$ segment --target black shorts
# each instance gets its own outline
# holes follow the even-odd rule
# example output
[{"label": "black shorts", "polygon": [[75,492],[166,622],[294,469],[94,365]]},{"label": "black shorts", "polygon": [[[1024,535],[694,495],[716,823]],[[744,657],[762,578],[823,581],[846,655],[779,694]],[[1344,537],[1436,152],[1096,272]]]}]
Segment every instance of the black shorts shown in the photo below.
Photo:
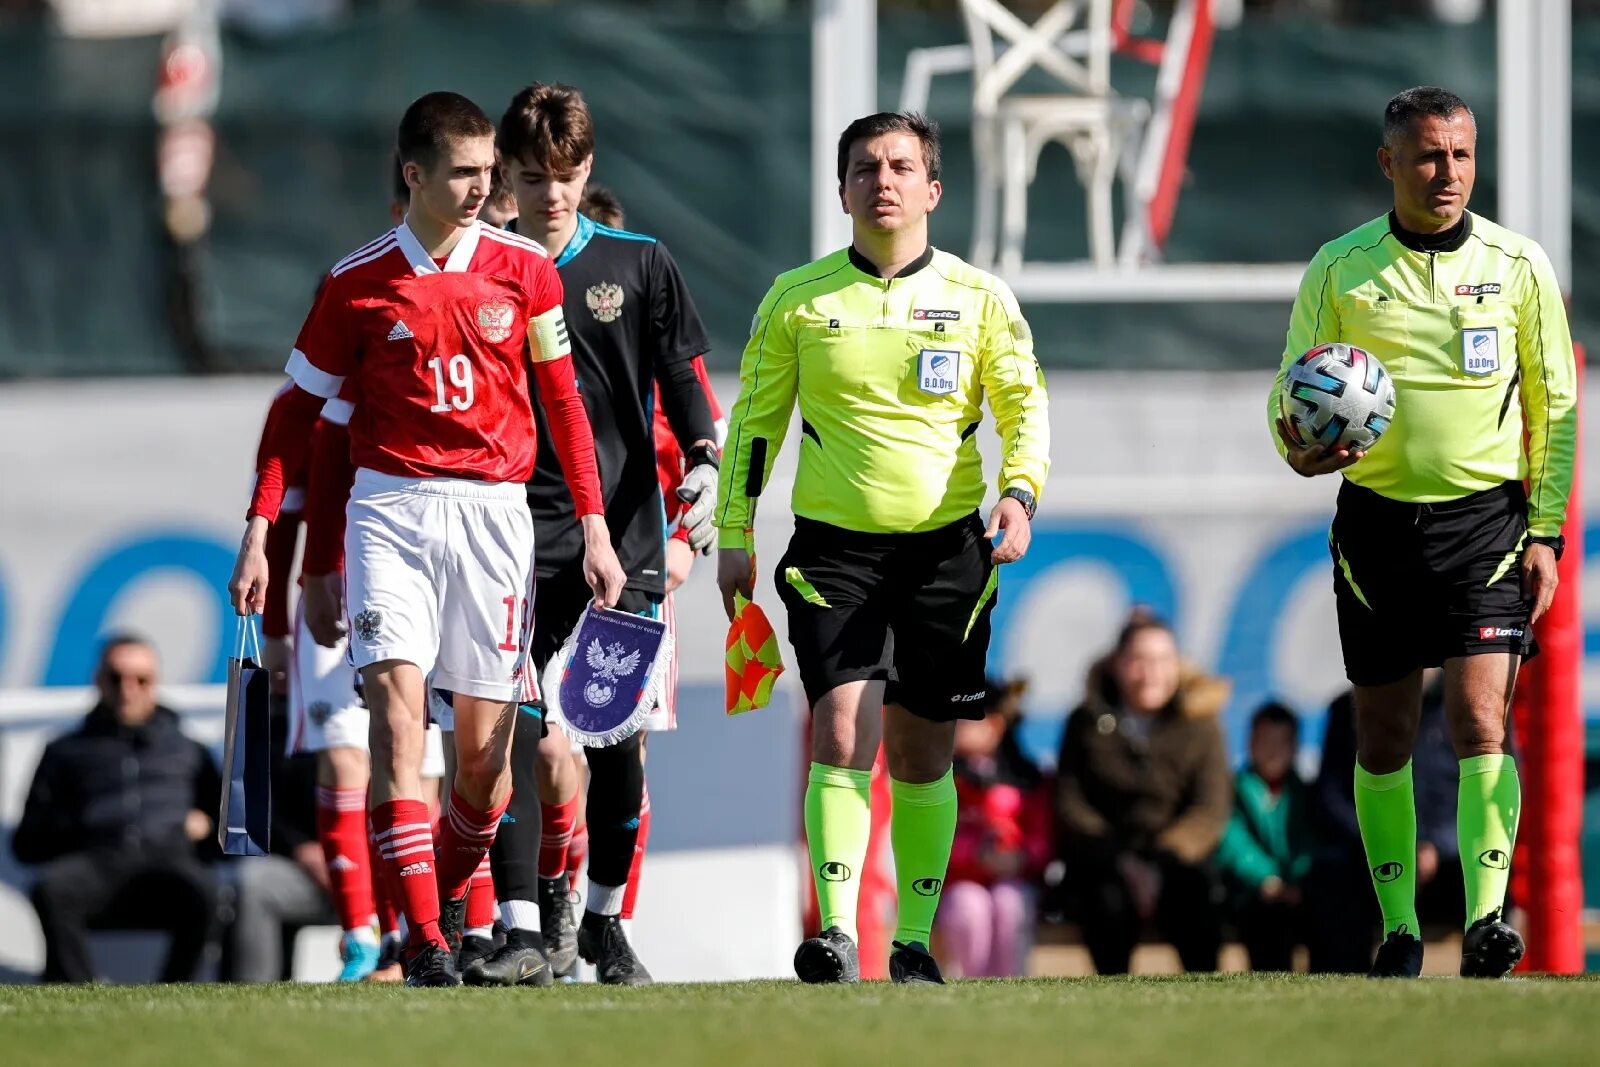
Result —
[{"label": "black shorts", "polygon": [[1520,563],[1527,530],[1525,491],[1519,481],[1436,505],[1397,502],[1346,480],[1340,491],[1330,538],[1340,637],[1348,678],[1354,685],[1375,686],[1399,681],[1417,669],[1441,665],[1447,658],[1506,651],[1529,659],[1538,652],[1529,624],[1532,601],[1524,592]]},{"label": "black shorts", "polygon": [[908,534],[861,534],[797,516],[794,536],[776,570],[775,581],[788,613],[789,638],[808,699],[813,705],[825,694],[847,681],[886,680],[886,702],[897,703],[920,717],[936,722],[982,718],[986,693],[985,666],[990,637],[990,619],[996,600],[996,575],[982,521],[974,514],[940,529]]}]

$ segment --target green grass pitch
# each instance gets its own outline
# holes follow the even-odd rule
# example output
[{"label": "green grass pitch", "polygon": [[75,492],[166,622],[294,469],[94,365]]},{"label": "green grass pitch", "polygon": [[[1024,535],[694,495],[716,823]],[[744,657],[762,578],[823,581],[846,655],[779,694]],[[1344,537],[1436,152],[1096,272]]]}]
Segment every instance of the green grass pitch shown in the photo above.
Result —
[{"label": "green grass pitch", "polygon": [[627,991],[587,985],[546,990],[413,990],[378,986],[0,987],[0,1062],[10,1067],[53,1065],[218,1067],[233,1064],[309,1067],[320,1065],[646,1064],[661,1067],[737,1064],[985,1064],[1026,1067],[1036,1064],[1273,1067],[1444,1065],[1593,1065],[1600,1062],[1600,983],[1586,979],[1484,982],[1429,978],[1411,982],[1230,976],[1223,978],[1091,979],[960,982],[945,988],[903,988],[884,984],[823,988],[780,982],[663,986]]}]

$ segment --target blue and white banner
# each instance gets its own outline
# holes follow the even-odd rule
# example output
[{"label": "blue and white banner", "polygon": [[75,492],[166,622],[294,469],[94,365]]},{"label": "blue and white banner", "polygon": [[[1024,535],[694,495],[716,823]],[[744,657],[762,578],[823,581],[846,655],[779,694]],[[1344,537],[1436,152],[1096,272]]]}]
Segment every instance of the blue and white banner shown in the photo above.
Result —
[{"label": "blue and white banner", "polygon": [[620,743],[639,730],[656,703],[672,656],[672,639],[664,622],[614,610],[598,609],[591,603],[546,671],[541,688],[548,714],[561,725],[570,738],[587,747],[604,747]]}]

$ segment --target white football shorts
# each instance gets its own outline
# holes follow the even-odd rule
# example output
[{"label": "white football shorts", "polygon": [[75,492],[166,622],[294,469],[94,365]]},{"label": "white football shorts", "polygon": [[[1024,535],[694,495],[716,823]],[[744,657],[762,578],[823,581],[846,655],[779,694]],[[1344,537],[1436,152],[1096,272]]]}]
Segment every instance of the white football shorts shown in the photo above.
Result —
[{"label": "white football shorts", "polygon": [[[318,645],[305,627],[303,606],[297,608],[290,671],[290,729],[289,750],[291,754],[314,753],[337,747],[351,747],[369,751],[370,714],[356,689],[359,676],[349,661],[347,645],[342,642],[336,649]],[[445,770],[441,731],[436,724],[427,725],[421,776],[426,779],[444,778]]]},{"label": "white football shorts", "polygon": [[358,675],[350,662],[345,642],[333,648],[318,644],[306,628],[303,597],[296,606],[290,666],[290,718],[289,749],[291,754],[320,752],[330,748],[347,747],[368,750],[369,714],[357,691]]},{"label": "white football shorts", "polygon": [[523,485],[444,478],[397,477],[362,468],[357,473],[347,510],[346,548],[346,607],[353,662],[359,668],[388,659],[413,663],[440,688],[485,699],[520,701],[527,669],[534,562],[533,528]]}]

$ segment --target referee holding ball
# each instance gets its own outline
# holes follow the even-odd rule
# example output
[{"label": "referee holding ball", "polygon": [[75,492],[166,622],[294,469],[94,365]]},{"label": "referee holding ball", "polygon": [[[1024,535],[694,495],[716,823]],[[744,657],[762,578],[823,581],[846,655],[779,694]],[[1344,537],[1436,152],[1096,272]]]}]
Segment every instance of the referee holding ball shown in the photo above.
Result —
[{"label": "referee holding ball", "polygon": [[[1393,187],[1393,210],[1322,247],[1306,271],[1293,309],[1282,366],[1268,406],[1280,453],[1301,476],[1344,473],[1330,538],[1341,645],[1354,696],[1357,732],[1356,811],[1385,929],[1372,977],[1416,977],[1424,956],[1415,910],[1416,823],[1410,761],[1419,719],[1423,668],[1444,665],[1447,723],[1460,764],[1458,832],[1467,902],[1461,975],[1501,978],[1522,958],[1523,941],[1502,914],[1521,801],[1515,761],[1505,752],[1507,715],[1520,663],[1537,652],[1531,628],[1553,601],[1576,444],[1574,356],[1561,294],[1549,261],[1537,243],[1467,211],[1476,173],[1476,125],[1466,102],[1442,88],[1420,87],[1401,92],[1387,104],[1378,163]],[[1290,365],[1304,352],[1325,342],[1347,342],[1377,355],[1395,380],[1394,424],[1367,452],[1294,445],[1278,413],[1278,393]]]}]

